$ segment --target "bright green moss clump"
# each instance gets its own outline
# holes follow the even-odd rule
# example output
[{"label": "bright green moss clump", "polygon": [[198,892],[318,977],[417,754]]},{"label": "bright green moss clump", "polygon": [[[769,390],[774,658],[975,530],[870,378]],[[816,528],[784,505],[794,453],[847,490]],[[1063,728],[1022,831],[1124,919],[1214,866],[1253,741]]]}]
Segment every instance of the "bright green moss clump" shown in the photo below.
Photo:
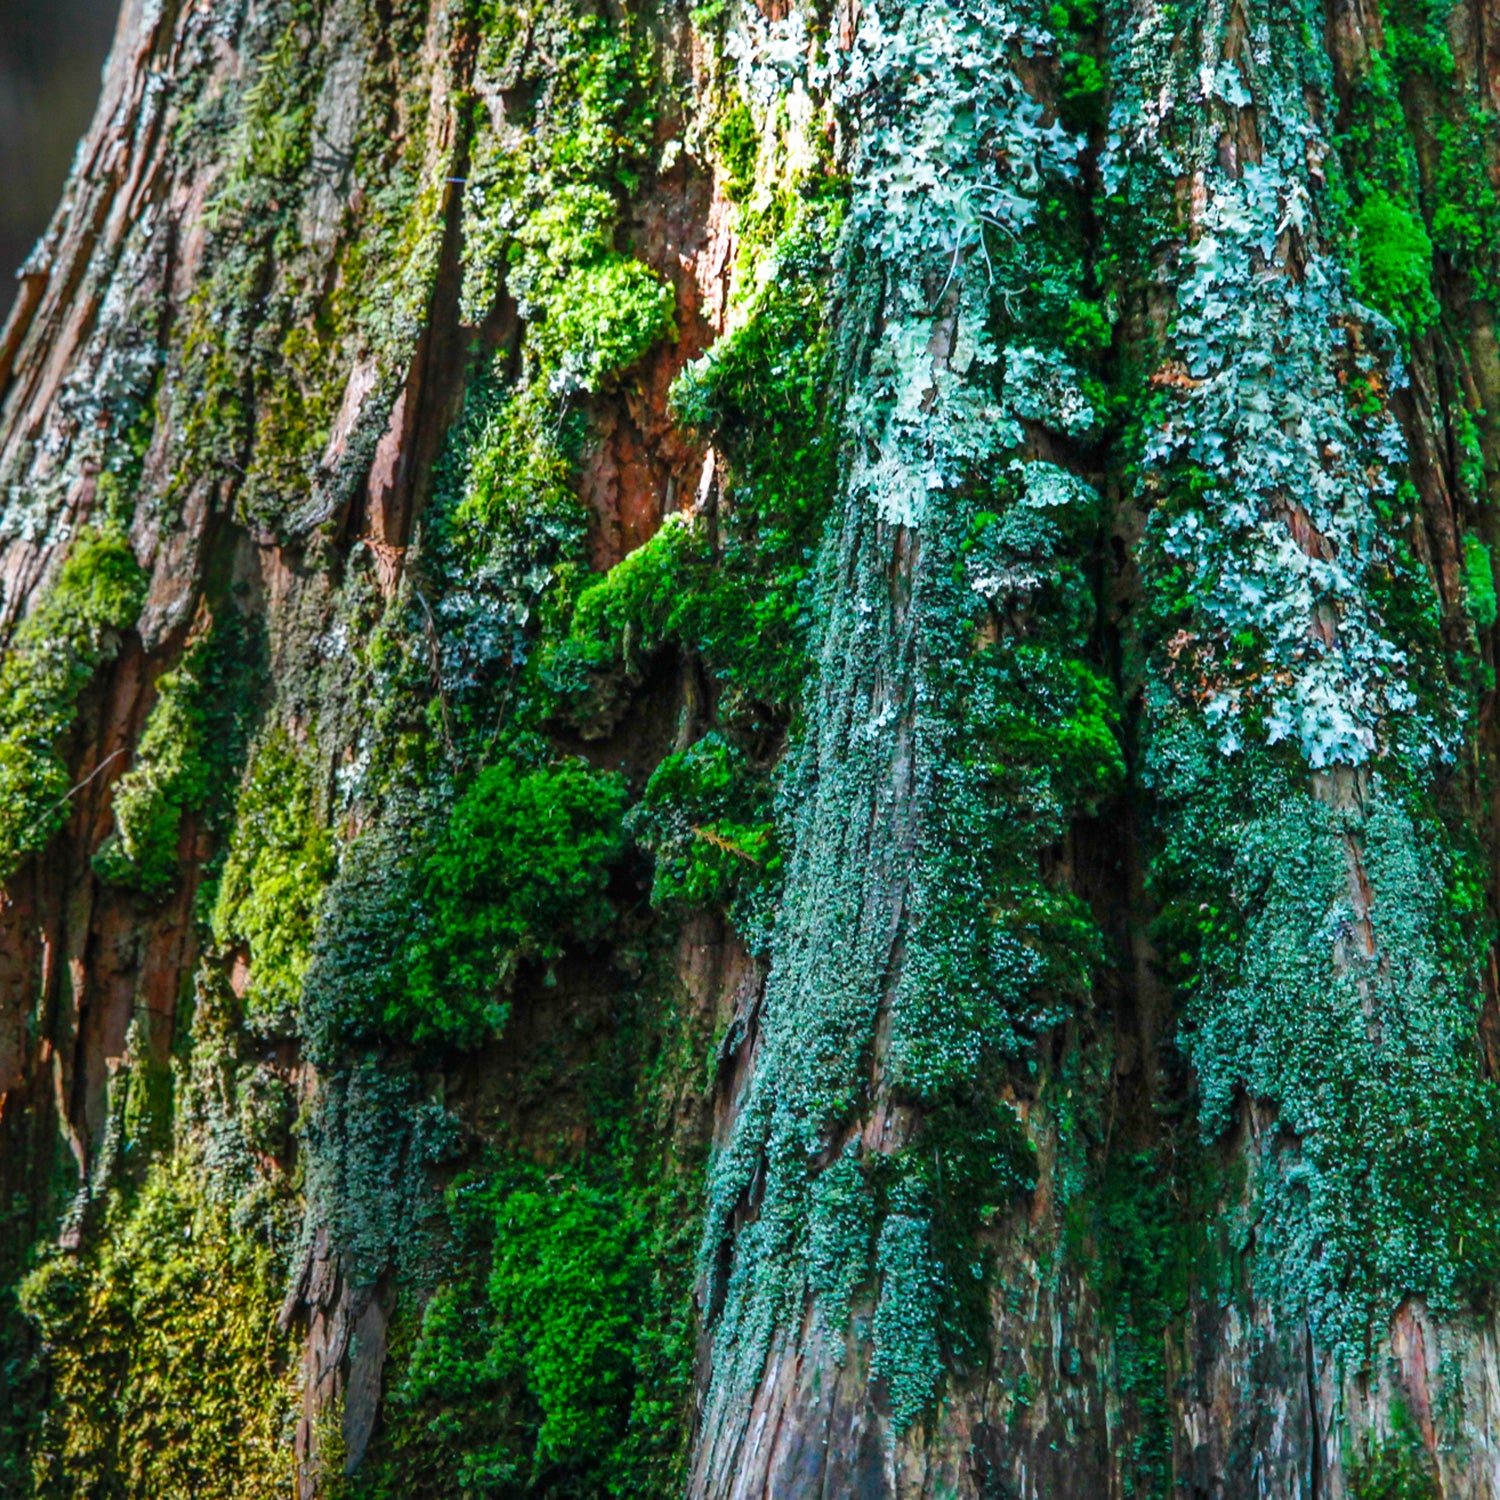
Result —
[{"label": "bright green moss clump", "polygon": [[113,800],[115,831],[96,857],[95,867],[101,877],[114,883],[134,886],[150,896],[163,893],[171,884],[177,871],[179,837],[184,814],[203,805],[209,791],[209,770],[203,756],[204,714],[200,699],[207,639],[193,645],[180,665],[157,681],[158,697],[136,749],[132,767],[115,788]]},{"label": "bright green moss clump", "polygon": [[123,530],[108,526],[80,533],[41,604],[17,632],[0,672],[0,877],[9,876],[24,855],[42,848],[65,818],[70,777],[57,745],[72,723],[77,701],[98,667],[117,652],[120,634],[133,624],[144,599],[147,577],[136,561]]},{"label": "bright green moss clump", "polygon": [[1497,600],[1493,561],[1489,545],[1481,538],[1470,534],[1465,540],[1465,573],[1468,590],[1469,609],[1476,625],[1483,629],[1491,628],[1497,620]]},{"label": "bright green moss clump", "polygon": [[652,1500],[680,1489],[682,1403],[690,1387],[691,1343],[677,1297],[686,1297],[676,1253],[652,1220],[651,1193],[589,1184],[573,1169],[542,1173],[520,1166],[495,1173],[467,1172],[449,1192],[449,1214],[460,1272],[442,1281],[413,1322],[397,1323],[385,1429],[353,1492],[373,1500],[444,1500],[455,1494],[546,1497],[607,1496]]},{"label": "bright green moss clump", "polygon": [[575,1186],[550,1191],[521,1186],[510,1192],[470,1182],[483,1201],[468,1208],[489,1221],[475,1226],[480,1237],[493,1243],[489,1277],[443,1285],[427,1304],[403,1379],[392,1391],[392,1408],[401,1415],[397,1441],[460,1439],[447,1459],[460,1486],[485,1494],[578,1492],[570,1487],[595,1481],[627,1426],[634,1385],[633,1354],[647,1271],[635,1232],[618,1197]]},{"label": "bright green moss clump", "polygon": [[657,857],[651,902],[660,909],[727,907],[739,893],[773,882],[781,866],[767,776],[751,763],[744,752],[712,732],[684,752],[668,756],[655,770],[631,819],[632,834]]},{"label": "bright green moss clump", "polygon": [[1353,281],[1355,294],[1386,315],[1404,336],[1414,336],[1436,320],[1438,308],[1431,287],[1434,248],[1420,215],[1383,192],[1372,193],[1354,214],[1357,253]]},{"label": "bright green moss clump", "polygon": [[572,273],[561,282],[551,302],[541,342],[560,351],[559,366],[565,377],[587,390],[597,390],[609,376],[632,365],[671,330],[675,301],[672,291],[643,263],[623,255],[609,255]]},{"label": "bright green moss clump", "polygon": [[478,322],[491,307],[503,281],[527,323],[527,375],[556,398],[598,389],[633,364],[671,330],[676,298],[657,273],[618,245],[622,195],[635,192],[653,151],[654,96],[650,53],[635,34],[629,12],[603,16],[580,4],[539,6],[534,17],[523,7],[483,7],[477,74],[516,87],[518,62],[536,95],[518,109],[513,121],[525,134],[495,134],[482,119],[468,179],[463,301],[467,316]]},{"label": "bright green moss clump", "polygon": [[646,1267],[616,1200],[584,1189],[561,1194],[522,1190],[509,1194],[497,1211],[495,1257],[488,1288],[496,1329],[495,1354],[503,1366],[519,1375],[541,1415],[535,1446],[535,1464],[590,1462],[603,1455],[617,1436],[629,1408],[632,1386],[632,1349]]},{"label": "bright green moss clump", "polygon": [[512,246],[510,286],[536,318],[531,341],[550,384],[559,389],[597,390],[609,377],[633,364],[671,330],[675,301],[672,291],[644,263],[613,250],[614,228],[619,209],[612,194],[593,184],[575,184],[562,188],[523,225]]},{"label": "bright green moss clump", "polygon": [[605,895],[610,871],[623,852],[622,817],[626,798],[623,780],[569,760],[528,772],[508,758],[482,772],[458,803],[424,863],[418,883],[419,924],[405,951],[405,982],[387,1003],[383,1020],[389,1029],[418,1043],[478,1044],[503,1024],[510,983],[521,961],[556,961],[568,943],[600,937],[614,913]]},{"label": "bright green moss clump", "polygon": [[283,730],[276,729],[260,745],[237,803],[235,825],[210,923],[218,943],[248,948],[250,971],[245,1001],[247,1016],[258,1026],[274,1029],[292,1025],[309,959],[323,891],[333,873],[334,852],[331,834],[317,822],[311,770]]}]

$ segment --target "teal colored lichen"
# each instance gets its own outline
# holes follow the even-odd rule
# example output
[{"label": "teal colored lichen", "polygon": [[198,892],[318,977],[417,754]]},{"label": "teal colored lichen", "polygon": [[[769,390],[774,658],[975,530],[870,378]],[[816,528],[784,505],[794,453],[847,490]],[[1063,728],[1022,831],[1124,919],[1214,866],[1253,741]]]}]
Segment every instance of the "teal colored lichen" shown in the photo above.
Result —
[{"label": "teal colored lichen", "polygon": [[944,1292],[940,1273],[932,1256],[926,1214],[915,1215],[897,1211],[884,1217],[874,1257],[882,1288],[874,1320],[871,1376],[886,1385],[892,1419],[903,1430],[923,1412],[932,1398],[933,1372],[944,1364],[937,1334]]},{"label": "teal colored lichen", "polygon": [[123,634],[134,624],[145,595],[147,579],[121,529],[109,525],[82,532],[73,542],[57,576],[13,638],[0,670],[0,876],[9,876],[24,856],[42,848],[66,818],[71,780],[60,751],[80,697],[98,669],[118,651]]},{"label": "teal colored lichen", "polygon": [[[1418,1290],[1449,1307],[1463,1304],[1484,1280],[1495,1207],[1485,1149],[1456,1147],[1495,1106],[1474,1065],[1473,1019],[1484,936],[1453,839],[1443,783],[1465,747],[1470,711],[1443,642],[1441,600],[1401,537],[1415,499],[1388,393],[1402,377],[1400,355],[1434,319],[1430,236],[1392,74],[1372,63],[1347,136],[1330,145],[1327,171],[1310,171],[1308,92],[1329,86],[1325,53],[1289,42],[1260,61],[1253,77],[1226,63],[1212,91],[1225,109],[1257,108],[1258,159],[1227,168],[1213,126],[1175,144],[1204,164],[1198,238],[1184,251],[1164,378],[1143,412],[1137,473],[1150,514],[1140,558],[1146,583],[1141,778],[1152,802],[1150,889],[1160,909],[1159,945],[1184,1001],[1184,1045],[1197,1073],[1200,1129],[1213,1139],[1243,1119],[1248,1099],[1278,1114],[1252,1158],[1250,1191],[1258,1208],[1253,1283],[1286,1320],[1306,1319],[1321,1347],[1350,1360],[1399,1299]],[[1139,98],[1196,86],[1165,54],[1129,48]],[[1121,156],[1122,172],[1159,193],[1160,131]],[[1346,211],[1363,246],[1353,279],[1339,258]],[[1360,311],[1361,294],[1397,326],[1398,341]]]},{"label": "teal colored lichen", "polygon": [[[1089,654],[1097,602],[1080,562],[1096,544],[1099,496],[1072,468],[1027,454],[1027,423],[1055,432],[1058,454],[1100,431],[1102,386],[1089,369],[1105,341],[1069,309],[1093,301],[1082,281],[1074,135],[1050,124],[992,43],[1003,34],[1051,58],[1051,40],[986,3],[908,9],[897,21],[865,11],[834,101],[849,108],[857,144],[841,277],[841,341],[830,350],[840,443],[830,449],[838,501],[809,581],[812,671],[801,707],[803,731],[783,776],[781,841],[788,850],[756,1064],[731,1136],[714,1163],[701,1264],[716,1318],[714,1400],[754,1385],[773,1345],[796,1339],[812,1295],[819,1328],[843,1328],[855,1290],[868,1282],[878,1378],[897,1434],[933,1403],[947,1368],[972,1358],[983,1337],[984,1233],[1032,1182],[1014,1115],[988,1117],[1008,1066],[1086,996],[1102,947],[1090,912],[1042,857],[1077,817],[1116,794],[1124,778],[1113,692]],[[880,1151],[861,1141],[872,1055],[882,1058],[880,1078],[921,1120],[907,1151]],[[796,18],[737,41],[756,60],[796,46]],[[960,1117],[988,1124],[963,1152],[949,1130]],[[759,1212],[729,1232],[752,1182]],[[897,881],[902,895],[893,915],[885,897]]]}]

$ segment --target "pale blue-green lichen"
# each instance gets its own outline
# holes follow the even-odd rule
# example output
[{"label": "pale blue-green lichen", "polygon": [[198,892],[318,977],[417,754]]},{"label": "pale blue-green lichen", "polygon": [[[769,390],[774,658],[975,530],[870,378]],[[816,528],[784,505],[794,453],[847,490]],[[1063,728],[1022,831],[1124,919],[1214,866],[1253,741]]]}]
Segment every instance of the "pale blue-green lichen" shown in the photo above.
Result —
[{"label": "pale blue-green lichen", "polygon": [[[823,1327],[842,1328],[855,1287],[874,1286],[875,1366],[899,1429],[928,1404],[940,1382],[955,1270],[937,1256],[937,1197],[909,1157],[890,1157],[896,1178],[877,1202],[881,1152],[856,1152],[849,1131],[864,1109],[878,1014],[890,1007],[884,1087],[927,1104],[982,1085],[983,1065],[1016,1052],[1079,992],[1061,951],[1080,956],[1086,985],[1091,917],[1039,877],[1037,852],[1072,809],[1117,785],[1120,769],[1107,688],[1100,709],[1082,655],[1093,603],[1075,596],[1071,550],[1092,533],[1097,511],[1092,489],[1056,463],[1021,462],[1026,422],[1043,415],[1064,437],[1088,434],[1097,421],[1084,380],[1060,347],[1016,330],[1005,347],[990,332],[1034,281],[1007,242],[1035,228],[1037,198],[1075,183],[1078,141],[1047,118],[1010,63],[1011,47],[1045,52],[1050,42],[995,3],[863,10],[852,53],[825,58],[799,14],[779,23],[748,16],[729,44],[752,113],[790,94],[812,118],[830,96],[851,134],[853,187],[840,318],[846,464],[842,508],[823,547],[815,605],[817,678],[805,703],[807,731],[784,778],[782,835],[790,850],[764,1011],[762,1053],[730,1138],[713,1166],[703,1265],[717,1300],[715,1390],[728,1394],[754,1385],[774,1339],[792,1337],[811,1289]],[[974,638],[984,619],[1062,603],[1063,629],[975,654]],[[1103,736],[1081,735],[1083,780],[1049,782],[1049,741],[1099,713]],[[727,1279],[713,1276],[722,1236],[753,1183],[757,1213],[734,1236]],[[905,546],[915,554],[907,596],[892,600],[889,568]],[[1026,649],[1038,652],[1039,680],[1027,669]]]},{"label": "pale blue-green lichen", "polygon": [[[1374,1318],[1411,1292],[1451,1305],[1492,1253],[1494,1205],[1481,1146],[1450,1153],[1495,1107],[1470,1055],[1479,994],[1474,924],[1446,893],[1462,878],[1438,809],[1439,780],[1464,748],[1467,715],[1433,633],[1409,627],[1433,613],[1432,585],[1403,549],[1405,443],[1384,395],[1405,379],[1388,326],[1354,297],[1347,268],[1329,248],[1321,162],[1331,150],[1307,99],[1332,94],[1326,56],[1288,27],[1257,15],[1237,63],[1221,62],[1218,11],[1208,6],[1198,50],[1164,48],[1156,11],[1130,17],[1119,49],[1105,182],[1120,195],[1161,193],[1163,162],[1200,185],[1189,239],[1180,248],[1168,363],[1140,448],[1141,499],[1152,508],[1142,555],[1149,599],[1143,769],[1160,842],[1151,877],[1187,1003],[1186,1047],[1200,1080],[1203,1130],[1221,1132],[1247,1101],[1276,1112],[1255,1164],[1260,1211],[1255,1284],[1287,1322],[1306,1317],[1320,1345],[1356,1358]],[[1254,107],[1259,149],[1229,171],[1220,156],[1220,132]],[[1457,1207],[1434,1171],[1439,1159],[1468,1184]],[[1298,13],[1308,36],[1321,35],[1322,17]]]}]

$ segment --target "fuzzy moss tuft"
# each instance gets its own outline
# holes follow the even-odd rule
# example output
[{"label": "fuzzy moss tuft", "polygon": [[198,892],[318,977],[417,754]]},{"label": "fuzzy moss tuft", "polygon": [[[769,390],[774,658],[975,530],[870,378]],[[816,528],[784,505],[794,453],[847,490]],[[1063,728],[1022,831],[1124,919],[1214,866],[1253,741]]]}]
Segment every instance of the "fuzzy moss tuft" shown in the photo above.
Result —
[{"label": "fuzzy moss tuft", "polygon": [[1470,535],[1465,538],[1465,576],[1467,584],[1469,608],[1475,623],[1480,629],[1489,629],[1495,625],[1498,613],[1493,558],[1489,545],[1479,536]]},{"label": "fuzzy moss tuft", "polygon": [[566,944],[600,937],[613,914],[604,889],[625,845],[621,822],[626,799],[623,779],[570,761],[529,771],[506,759],[482,772],[457,804],[419,872],[419,922],[405,952],[405,981],[387,1002],[381,1022],[392,1033],[418,1042],[473,1046],[504,1025],[507,990],[519,964],[528,960],[549,963],[560,957]]},{"label": "fuzzy moss tuft", "polygon": [[1355,294],[1389,318],[1403,336],[1413,337],[1437,319],[1438,308],[1431,286],[1433,267],[1433,244],[1419,215],[1386,193],[1378,191],[1370,195],[1355,213],[1354,220],[1357,237],[1353,287]]},{"label": "fuzzy moss tuft", "polygon": [[202,806],[209,794],[209,769],[204,757],[205,714],[201,703],[202,677],[207,641],[203,639],[191,647],[178,667],[158,679],[158,696],[136,749],[133,765],[115,788],[113,799],[115,830],[95,858],[95,870],[104,880],[138,889],[148,895],[161,895],[171,886],[177,873],[179,836],[185,814]]}]

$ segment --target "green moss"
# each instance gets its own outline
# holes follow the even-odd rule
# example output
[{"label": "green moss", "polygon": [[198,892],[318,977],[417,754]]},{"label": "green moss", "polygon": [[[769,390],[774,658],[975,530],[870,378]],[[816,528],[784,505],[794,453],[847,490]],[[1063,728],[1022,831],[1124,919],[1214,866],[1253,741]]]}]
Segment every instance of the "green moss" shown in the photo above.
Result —
[{"label": "green moss", "polygon": [[[295,308],[275,282],[275,267],[293,260],[300,245],[297,218],[312,161],[314,99],[321,74],[308,17],[289,6],[228,107],[228,138],[218,146],[226,164],[202,213],[208,236],[203,278],[191,294],[164,387],[164,408],[172,413],[170,501],[180,506],[195,483],[239,480],[248,464],[255,471],[249,488],[252,518],[261,526],[281,520],[277,507],[305,499],[307,451],[334,398],[316,338],[297,326],[307,308]],[[258,428],[265,441],[258,455],[250,452]],[[283,385],[282,358],[289,359],[292,378]]]},{"label": "green moss", "polygon": [[[1486,465],[1479,422],[1466,405],[1460,404],[1450,409],[1450,425],[1457,452],[1457,477],[1462,488],[1475,504],[1484,504],[1489,497],[1486,481]],[[1478,416],[1482,418],[1487,415],[1481,411]]]},{"label": "green moss", "polygon": [[1391,1405],[1391,1431],[1378,1440],[1367,1434],[1357,1451],[1347,1459],[1351,1500],[1435,1500],[1440,1493],[1439,1486],[1420,1434],[1404,1402],[1397,1400]]},{"label": "green moss", "polygon": [[1382,191],[1370,194],[1355,213],[1356,257],[1352,281],[1355,294],[1388,317],[1402,335],[1410,338],[1436,320],[1438,309],[1432,290],[1433,246],[1420,216]]},{"label": "green moss", "polygon": [[1177,1204],[1173,1200],[1174,1182],[1161,1161],[1149,1153],[1120,1154],[1111,1159],[1096,1200],[1096,1231],[1102,1258],[1102,1289],[1114,1334],[1119,1388],[1131,1407],[1132,1430],[1124,1456],[1124,1495],[1145,1497],[1169,1494],[1172,1477],[1171,1418],[1167,1380],[1165,1341],[1170,1322],[1186,1312],[1187,1287]]},{"label": "green moss", "polygon": [[288,329],[270,363],[274,376],[257,395],[250,461],[240,491],[240,512],[254,522],[268,528],[303,504],[314,483],[344,391],[347,374],[338,340],[329,329],[299,323]]},{"label": "green moss", "polygon": [[604,1195],[576,1189],[564,1194],[520,1190],[505,1197],[496,1214],[496,1251],[487,1289],[497,1328],[496,1358],[519,1374],[540,1413],[533,1461],[539,1467],[560,1462],[585,1466],[608,1452],[628,1414],[633,1383],[633,1352],[646,1268],[619,1203]]},{"label": "green moss", "polygon": [[698,591],[710,559],[702,530],[683,515],[669,517],[655,534],[607,573],[584,586],[578,594],[566,636],[551,645],[541,664],[542,680],[566,705],[579,724],[609,726],[619,717],[654,654],[673,640],[696,641],[700,596]]},{"label": "green moss", "polygon": [[[374,793],[449,777],[454,757],[480,764],[493,757],[498,718],[526,717],[533,690],[527,665],[542,631],[556,631],[586,573],[587,511],[571,488],[583,433],[581,420],[560,410],[544,387],[511,387],[502,361],[482,364],[437,465],[434,501],[424,522],[424,575],[413,579],[379,621],[363,653],[375,706],[371,738],[374,755],[365,790]],[[537,720],[551,713],[551,704],[537,704]]]},{"label": "green moss", "polygon": [[553,391],[597,390],[606,380],[637,362],[654,344],[671,333],[675,299],[671,289],[643,263],[613,250],[614,228],[619,209],[613,196],[597,185],[583,183],[562,188],[527,219],[512,241],[509,286],[534,319],[530,344]]},{"label": "green moss", "polygon": [[593,772],[577,761],[565,761],[528,772],[508,758],[480,773],[456,805],[419,875],[419,917],[404,957],[405,983],[387,1004],[381,1020],[390,1033],[420,1043],[478,1044],[503,1026],[509,986],[522,961],[549,963],[561,956],[566,944],[599,938],[614,912],[605,895],[611,869],[623,852],[624,781],[618,776]]},{"label": "green moss", "polygon": [[257,746],[236,804],[234,826],[210,921],[215,940],[222,945],[247,949],[250,975],[244,1000],[247,1017],[257,1028],[274,1031],[293,1025],[323,895],[335,865],[332,836],[317,820],[315,791],[308,757],[298,751],[285,731],[275,727]]},{"label": "green moss", "polygon": [[502,280],[527,321],[528,378],[561,399],[576,391],[595,391],[637,361],[671,329],[675,300],[671,289],[651,269],[616,245],[622,195],[635,192],[653,149],[654,89],[650,55],[626,10],[606,17],[581,4],[557,5],[526,25],[541,27],[541,48],[525,46],[516,30],[523,14],[509,8],[483,9],[478,75],[503,77],[514,90],[518,64],[533,95],[521,106],[516,120],[526,136],[501,139],[481,124],[469,181],[463,301],[467,316],[478,323],[493,305]]},{"label": "green moss", "polygon": [[[642,1319],[649,1300],[650,1275],[639,1225],[623,1198],[557,1174],[546,1184],[528,1173],[513,1187],[502,1178],[469,1175],[456,1184],[455,1225],[478,1253],[473,1279],[442,1284],[423,1307],[419,1330],[398,1356],[403,1370],[388,1399],[400,1419],[391,1454],[379,1456],[367,1483],[372,1493],[382,1496],[401,1470],[392,1460],[404,1450],[436,1445],[436,1464],[464,1492],[501,1495],[645,1494],[644,1478],[622,1464],[634,1407],[641,1398]],[[430,1493],[435,1475],[417,1471],[398,1493]]]},{"label": "green moss", "polygon": [[56,1254],[30,1274],[20,1290],[22,1308],[40,1329],[51,1379],[51,1401],[33,1452],[33,1493],[39,1497],[90,1495],[151,1495],[176,1500],[282,1493],[290,1482],[291,1459],[282,1437],[295,1405],[293,1340],[275,1327],[285,1269],[265,1247],[236,1235],[223,1211],[205,1205],[185,1168],[164,1165],[153,1170],[138,1198],[114,1198],[99,1238],[80,1255]]},{"label": "green moss", "polygon": [[662,910],[729,907],[739,895],[774,883],[781,865],[766,773],[752,765],[744,752],[712,732],[684,752],[668,756],[657,766],[628,822],[633,836],[656,858],[651,903]]},{"label": "green moss", "polygon": [[15,636],[0,671],[0,878],[10,875],[25,855],[41,849],[65,819],[70,780],[59,746],[73,721],[78,700],[98,669],[118,651],[121,634],[133,625],[144,598],[147,580],[120,528],[108,526],[79,534],[57,576]]},{"label": "green moss", "polygon": [[746,198],[754,187],[756,166],[760,148],[760,137],[749,109],[742,98],[736,98],[722,116],[714,130],[714,143],[725,174],[724,193],[729,202],[736,203]]},{"label": "green moss", "polygon": [[1058,39],[1059,114],[1071,129],[1086,131],[1103,124],[1107,107],[1108,79],[1097,44],[1097,31],[1100,23],[1099,8],[1094,0],[1077,0],[1071,4],[1051,4],[1043,14],[1044,26]]},{"label": "green moss", "polygon": [[210,793],[209,767],[204,755],[205,713],[201,700],[209,642],[205,635],[189,646],[180,665],[157,680],[158,697],[135,749],[131,768],[116,785],[113,796],[114,832],[95,857],[95,870],[105,881],[133,887],[149,895],[160,895],[172,885],[177,874],[180,832],[185,815],[202,807]]},{"label": "green moss", "polygon": [[554,441],[548,441],[547,408],[531,393],[506,394],[482,384],[474,392],[464,420],[473,425],[464,434],[463,453],[466,470],[461,496],[454,511],[454,525],[476,559],[513,539],[534,553],[537,534],[551,524],[561,529],[582,521],[582,509],[569,484],[573,467]]},{"label": "green moss", "polygon": [[[1477,78],[1464,78],[1457,69],[1448,32],[1449,7],[1444,0],[1391,0],[1382,6],[1383,47],[1354,82],[1344,135],[1337,140],[1352,190],[1366,203],[1355,220],[1362,218],[1372,201],[1378,203],[1373,240],[1390,240],[1384,277],[1398,311],[1382,308],[1400,328],[1404,316],[1415,330],[1436,316],[1436,304],[1420,283],[1418,263],[1435,249],[1470,277],[1476,294],[1494,301],[1497,288],[1494,248],[1500,209],[1493,184],[1472,163],[1484,159],[1494,119]],[[1408,222],[1412,202],[1420,202],[1425,221]],[[1380,290],[1368,288],[1366,297],[1379,307]],[[1419,164],[1416,142],[1424,143]],[[1333,181],[1334,197],[1343,190]]]},{"label": "green moss", "polygon": [[1497,603],[1493,560],[1489,545],[1481,538],[1471,534],[1465,538],[1465,574],[1470,612],[1477,626],[1487,630],[1497,622]]},{"label": "green moss", "polygon": [[579,594],[566,640],[552,647],[542,673],[582,726],[607,727],[622,711],[652,655],[669,644],[700,659],[717,683],[720,721],[762,727],[789,719],[808,668],[809,592],[813,553],[834,489],[837,440],[827,412],[829,365],[823,307],[831,242],[841,215],[837,203],[807,207],[808,224],[788,235],[776,252],[782,271],[755,292],[742,323],[680,377],[672,396],[680,418],[717,445],[727,467],[716,525],[674,516],[643,546]]},{"label": "green moss", "polygon": [[645,264],[625,256],[611,255],[579,268],[561,280],[546,309],[546,322],[538,332],[537,347],[549,364],[556,363],[560,379],[575,383],[585,391],[597,391],[607,378],[631,366],[672,330],[675,301],[673,293]]},{"label": "green moss", "polygon": [[430,1296],[409,1286],[393,1328],[384,1425],[353,1489],[371,1500],[445,1500],[458,1493],[547,1498],[607,1494],[623,1500],[654,1500],[684,1487],[695,1355],[691,1254],[698,1197],[699,1150],[680,1135],[675,1102],[697,1073],[705,1038],[688,1029],[659,969],[639,990],[622,992],[587,1064],[569,1074],[586,1099],[590,1146],[579,1161],[559,1161],[549,1147],[545,1167],[509,1151],[461,1174],[446,1195],[449,1237],[439,1284]]}]

